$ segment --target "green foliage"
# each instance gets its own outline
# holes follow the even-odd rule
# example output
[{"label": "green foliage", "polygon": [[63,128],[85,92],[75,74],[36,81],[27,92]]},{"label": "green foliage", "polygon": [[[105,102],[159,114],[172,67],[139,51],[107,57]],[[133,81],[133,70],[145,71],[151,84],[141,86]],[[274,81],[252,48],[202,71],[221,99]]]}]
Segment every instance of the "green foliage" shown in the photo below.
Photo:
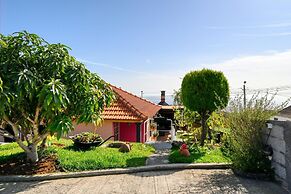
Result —
[{"label": "green foliage", "polygon": [[[53,145],[49,147],[45,153],[53,153],[57,155],[60,167],[68,171],[75,171],[92,170],[112,168],[132,167],[137,166],[143,166],[148,156],[154,152],[154,148],[152,146],[139,143],[132,143],[132,150],[127,153],[122,153],[118,151],[118,148],[96,147],[87,151],[78,151],[74,149],[72,140],[63,139],[58,140],[60,141],[53,141],[54,143],[63,144],[66,146],[63,148]],[[16,143],[11,144],[3,145],[0,146],[0,162],[7,162],[14,157],[19,157],[19,154],[23,154],[23,150],[18,147]]]},{"label": "green foliage", "polygon": [[178,130],[177,133],[177,138],[181,140],[187,144],[190,145],[196,143],[198,140],[200,135],[201,127],[199,128],[188,128],[188,130],[186,131]]},{"label": "green foliage", "polygon": [[[57,133],[58,137],[67,132],[73,129],[72,119],[75,119],[77,123],[84,122],[91,122],[97,124],[101,121],[101,113],[104,109],[104,107],[109,105],[113,98],[113,93],[108,84],[95,74],[86,69],[84,65],[79,62],[73,57],[69,55],[69,47],[62,44],[50,44],[35,34],[31,34],[25,31],[12,34],[8,36],[0,35],[0,120],[7,124],[11,125],[16,134],[15,138],[19,144],[26,152],[30,152],[30,147],[25,147],[20,140],[18,134],[21,134],[27,141],[29,145],[35,145],[46,137],[50,133]],[[39,125],[43,125],[45,129],[42,133],[38,133]]]},{"label": "green foliage", "polygon": [[230,159],[224,155],[220,148],[218,147],[213,148],[197,146],[198,145],[194,145],[189,148],[189,150],[191,155],[188,157],[183,156],[180,154],[178,149],[172,149],[171,153],[169,157],[169,161],[172,163],[229,163],[230,161]]},{"label": "green foliage", "polygon": [[222,72],[207,69],[203,69],[199,71],[194,71],[187,73],[184,77],[182,82],[181,93],[181,98],[184,106],[191,111],[197,111],[201,117],[202,129],[200,141],[200,145],[204,146],[204,140],[205,142],[207,131],[210,137],[211,136],[207,128],[206,121],[215,110],[224,108],[228,104],[229,96],[229,86],[227,80]]},{"label": "green foliage", "polygon": [[265,154],[263,150],[264,144],[262,133],[263,127],[265,129],[266,121],[276,114],[284,105],[276,105],[273,101],[275,95],[270,97],[271,96],[267,94],[262,96],[258,93],[253,96],[247,103],[247,106],[244,110],[243,105],[243,101],[241,96],[236,97],[235,99],[231,101],[228,110],[229,111],[225,116],[226,125],[230,128],[229,133],[226,133],[227,137],[225,143],[225,150],[228,151],[233,163],[234,168],[242,171],[249,172],[264,172],[266,173],[271,172],[271,163]]},{"label": "green foliage", "polygon": [[191,111],[188,109],[184,107],[185,108],[176,108],[174,111],[174,113],[175,125],[181,128],[185,128],[190,129],[195,128],[197,123],[200,123],[201,119],[199,115],[196,111]]},{"label": "green foliage", "polygon": [[17,143],[8,143],[10,144],[0,145],[0,164],[3,164],[9,162],[9,160],[10,160],[16,157],[19,158],[23,158],[23,150],[19,147]]},{"label": "green foliage", "polygon": [[224,108],[228,104],[229,96],[229,86],[227,80],[222,72],[207,69],[203,69],[199,71],[194,71],[187,73],[183,79],[182,83],[181,92],[182,101],[185,107],[192,111],[196,111],[200,114],[203,113],[210,114],[219,108]]}]

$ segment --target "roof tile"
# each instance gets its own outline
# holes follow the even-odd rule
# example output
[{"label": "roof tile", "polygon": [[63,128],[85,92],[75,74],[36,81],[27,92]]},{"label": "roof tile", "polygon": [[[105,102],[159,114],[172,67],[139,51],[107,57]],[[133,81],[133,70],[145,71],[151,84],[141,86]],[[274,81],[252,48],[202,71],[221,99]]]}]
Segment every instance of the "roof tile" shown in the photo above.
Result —
[{"label": "roof tile", "polygon": [[152,117],[160,110],[161,106],[156,105],[153,103],[123,90],[114,86],[111,86],[116,95],[117,98],[115,102],[109,107],[105,108],[104,112],[103,113],[103,118],[109,120],[133,120],[138,121],[145,120],[150,117]]}]

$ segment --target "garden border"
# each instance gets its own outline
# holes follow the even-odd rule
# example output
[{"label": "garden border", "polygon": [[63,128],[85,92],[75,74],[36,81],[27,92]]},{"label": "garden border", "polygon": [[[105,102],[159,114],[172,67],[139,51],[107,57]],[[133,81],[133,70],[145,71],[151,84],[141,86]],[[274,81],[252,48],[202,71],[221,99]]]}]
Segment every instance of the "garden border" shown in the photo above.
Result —
[{"label": "garden border", "polygon": [[142,172],[155,171],[173,170],[190,169],[229,169],[231,165],[230,163],[198,163],[194,164],[171,164],[159,165],[145,166],[137,167],[123,168],[109,169],[89,171],[76,172],[58,173],[53,173],[41,175],[14,175],[0,176],[0,182],[21,182],[40,181],[60,179],[73,178],[84,177],[97,176],[108,175],[125,174]]}]

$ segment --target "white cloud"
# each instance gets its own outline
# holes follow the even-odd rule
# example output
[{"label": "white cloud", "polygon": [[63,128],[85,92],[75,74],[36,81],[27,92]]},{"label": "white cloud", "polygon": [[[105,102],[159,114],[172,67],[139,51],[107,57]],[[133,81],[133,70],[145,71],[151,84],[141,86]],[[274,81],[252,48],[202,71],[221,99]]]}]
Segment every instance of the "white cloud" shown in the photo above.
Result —
[{"label": "white cloud", "polygon": [[[283,52],[268,51],[261,55],[239,57],[213,64],[203,64],[185,68],[180,68],[179,65],[165,71],[158,72],[157,70],[153,69],[149,72],[138,72],[131,70],[124,69],[114,66],[104,65],[105,68],[115,69],[117,72],[120,71],[120,73],[112,75],[100,75],[107,81],[117,86],[139,95],[141,90],[143,90],[145,95],[150,95],[154,94],[159,95],[160,90],[166,90],[167,94],[172,94],[174,89],[180,88],[181,82],[183,77],[187,72],[204,68],[208,68],[223,71],[229,82],[231,88],[236,89],[241,88],[243,84],[243,81],[247,81],[247,88],[254,89],[266,88],[289,85],[291,86],[291,49]],[[283,95],[288,96],[288,92]]]},{"label": "white cloud", "polygon": [[215,69],[223,71],[229,80],[231,87],[236,88],[241,87],[245,79],[249,87],[254,88],[266,88],[279,86],[284,85],[291,85],[291,81],[290,77],[291,73],[291,50],[287,50],[289,51],[272,53],[264,55],[251,56],[247,56],[238,58],[231,59],[218,64],[207,65],[208,69],[209,68]]},{"label": "white cloud", "polygon": [[[150,75],[140,75],[136,77],[127,78],[133,81],[123,81],[119,80],[124,88],[136,93],[142,90],[146,93],[153,93],[158,95],[160,90],[166,90],[168,94],[172,93],[174,89],[180,88],[181,82],[183,77],[187,72],[204,68],[208,68],[221,71],[223,72],[229,81],[230,87],[237,90],[242,87],[244,81],[247,81],[247,88],[252,89],[263,89],[276,87],[280,86],[291,85],[291,50],[283,52],[264,52],[264,55],[246,56],[231,59],[214,64],[202,64],[194,67],[196,68],[182,69],[176,67],[178,70],[163,72],[156,72]],[[288,96],[288,92],[283,95]]]}]

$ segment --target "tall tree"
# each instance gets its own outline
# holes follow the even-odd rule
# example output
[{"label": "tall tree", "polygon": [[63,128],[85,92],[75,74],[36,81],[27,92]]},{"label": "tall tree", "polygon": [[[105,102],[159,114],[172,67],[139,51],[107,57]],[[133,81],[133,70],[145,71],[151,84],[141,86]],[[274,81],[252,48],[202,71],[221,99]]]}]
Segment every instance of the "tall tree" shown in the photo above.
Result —
[{"label": "tall tree", "polygon": [[69,48],[62,44],[50,44],[35,34],[31,34],[25,31],[6,36],[0,34],[0,121],[12,129],[9,133],[26,153],[29,161],[34,162],[38,161],[37,145],[49,135],[57,133],[58,137],[73,129],[72,119],[76,120],[77,123],[86,122],[91,122],[96,124],[101,121],[101,113],[104,109],[104,107],[109,105],[114,96],[112,91],[108,84],[95,74],[86,69],[84,65],[79,62],[73,57],[69,55]]},{"label": "tall tree", "polygon": [[199,71],[194,71],[187,73],[183,79],[182,83],[181,92],[182,101],[185,107],[192,111],[197,111],[200,115],[201,119],[202,129],[200,141],[202,147],[206,138],[207,132],[207,121],[213,111],[217,110],[217,109],[226,107],[228,103],[229,99],[229,87],[228,82],[226,78],[222,72],[207,69],[203,69]]}]

